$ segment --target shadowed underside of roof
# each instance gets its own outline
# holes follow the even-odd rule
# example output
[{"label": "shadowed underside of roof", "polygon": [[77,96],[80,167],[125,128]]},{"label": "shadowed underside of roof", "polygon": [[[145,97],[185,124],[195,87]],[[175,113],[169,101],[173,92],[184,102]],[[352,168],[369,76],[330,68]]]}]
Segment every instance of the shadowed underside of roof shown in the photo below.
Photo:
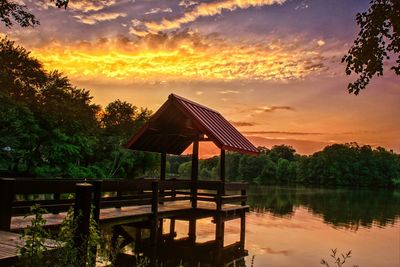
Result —
[{"label": "shadowed underside of roof", "polygon": [[126,146],[128,149],[174,154],[181,154],[192,142],[200,137],[205,135],[221,149],[229,150],[249,154],[258,154],[257,148],[237,130],[219,113],[209,108],[171,93],[168,99],[162,106],[149,120],[129,141]]}]

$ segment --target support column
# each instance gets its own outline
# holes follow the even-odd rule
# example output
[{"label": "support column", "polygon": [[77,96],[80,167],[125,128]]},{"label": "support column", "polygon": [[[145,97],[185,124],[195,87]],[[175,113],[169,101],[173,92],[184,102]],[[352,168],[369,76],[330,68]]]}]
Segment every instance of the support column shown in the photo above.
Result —
[{"label": "support column", "polygon": [[167,153],[163,152],[161,154],[160,166],[161,164],[160,173],[160,180],[165,180],[166,176],[166,154]]},{"label": "support column", "polygon": [[[165,181],[166,177],[166,153],[164,152],[161,153],[160,166],[160,181]],[[164,190],[160,190],[160,199],[164,198]],[[164,204],[164,202],[162,199],[160,202],[160,204]],[[162,225],[161,226],[162,228]]]},{"label": "support column", "polygon": [[[197,138],[193,143],[192,161],[191,172],[191,180],[192,184],[191,189],[191,196],[192,208],[197,208],[197,192],[198,172],[199,150],[199,141]],[[190,219],[189,222],[189,240],[194,243],[196,240],[196,220],[194,219]]]},{"label": "support column", "polygon": [[225,150],[223,149],[221,149],[220,156],[220,179],[222,183],[222,195],[225,195],[225,179],[226,181],[225,172]]},{"label": "support column", "polygon": [[153,267],[157,266],[157,251],[158,230],[159,232],[158,225],[158,219],[159,221],[158,214],[159,192],[159,186],[158,181],[153,181],[152,184],[152,204],[151,208],[152,214],[151,222],[150,237],[150,250],[151,248],[150,254],[151,252],[150,259],[150,266]]},{"label": "support column", "polygon": [[240,219],[240,246],[241,250],[244,250],[245,246],[245,241],[246,223],[246,217],[245,210],[242,210],[241,216]]}]

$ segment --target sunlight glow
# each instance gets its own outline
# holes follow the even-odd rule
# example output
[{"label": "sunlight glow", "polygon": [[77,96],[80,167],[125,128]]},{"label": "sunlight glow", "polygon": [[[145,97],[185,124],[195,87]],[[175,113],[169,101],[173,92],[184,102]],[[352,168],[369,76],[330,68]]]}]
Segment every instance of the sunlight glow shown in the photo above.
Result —
[{"label": "sunlight glow", "polygon": [[93,43],[85,42],[75,44],[63,45],[52,43],[43,48],[35,49],[32,54],[44,63],[46,69],[50,70],[57,69],[72,77],[79,78],[110,78],[122,80],[126,79],[145,80],[239,80],[243,79],[262,80],[287,80],[303,78],[313,73],[318,73],[324,70],[323,59],[319,52],[298,48],[289,47],[283,42],[277,42],[272,45],[268,43],[234,43],[212,36],[200,36],[193,33],[186,32],[173,35],[151,35],[133,40],[121,39],[101,39]]}]

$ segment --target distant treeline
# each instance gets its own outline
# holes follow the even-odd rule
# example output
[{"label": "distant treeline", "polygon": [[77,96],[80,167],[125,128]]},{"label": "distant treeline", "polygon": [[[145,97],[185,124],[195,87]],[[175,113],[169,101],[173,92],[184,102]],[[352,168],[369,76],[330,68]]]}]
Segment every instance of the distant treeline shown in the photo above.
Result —
[{"label": "distant treeline", "polygon": [[[131,136],[150,118],[151,111],[120,100],[113,101],[104,108],[93,103],[89,91],[73,86],[67,77],[56,71],[46,72],[41,63],[29,55],[28,51],[6,38],[0,38],[0,176],[21,176],[83,178],[130,178],[147,176],[154,177],[159,175],[159,165],[160,159],[159,154],[126,150],[123,146]],[[373,149],[368,146],[359,146],[355,144],[335,144],[327,147],[322,151],[309,156],[300,156],[289,146],[276,146],[271,149],[260,148],[261,156],[251,156],[234,153],[226,153],[226,176],[231,180],[243,180],[258,184],[289,183],[370,186],[391,186],[400,184],[400,162],[399,155],[381,148]],[[190,177],[190,156],[175,157],[169,156],[167,169],[169,176]],[[217,179],[219,171],[219,157],[214,157],[207,160],[200,160],[199,177],[206,179]]]},{"label": "distant treeline", "polygon": [[[270,149],[259,147],[261,152],[259,156],[253,156],[231,153],[226,153],[226,175],[229,180],[237,181],[241,180],[256,184],[281,184],[292,183],[322,185],[347,185],[356,186],[389,187],[400,185],[400,155],[380,147],[374,149],[367,145],[361,146],[355,143],[335,144],[325,147],[322,151],[317,152],[310,156],[298,155],[291,146],[284,145],[274,146]],[[199,166],[199,174],[201,178],[215,179],[219,178],[219,156],[204,160],[201,160]],[[178,157],[170,156],[169,161],[170,171],[182,177],[190,176],[190,157]]]}]

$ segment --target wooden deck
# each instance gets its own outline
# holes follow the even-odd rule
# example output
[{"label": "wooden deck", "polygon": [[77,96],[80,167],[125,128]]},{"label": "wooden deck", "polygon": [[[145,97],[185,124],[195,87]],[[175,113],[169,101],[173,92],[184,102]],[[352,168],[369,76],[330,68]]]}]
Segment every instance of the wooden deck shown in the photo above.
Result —
[{"label": "wooden deck", "polygon": [[[182,218],[188,215],[199,218],[204,217],[211,217],[215,215],[216,209],[216,204],[208,202],[198,202],[198,208],[193,209],[190,201],[180,201],[178,202],[169,202],[158,206],[158,217],[163,218],[178,217]],[[100,210],[100,224],[104,224],[117,222],[119,224],[131,223],[131,222],[148,220],[152,214],[151,205],[143,205],[139,206],[130,206],[118,208],[109,208]],[[11,231],[19,231],[31,224],[32,216],[16,216],[11,218]],[[44,214],[43,216],[47,223],[46,225],[50,228],[59,226],[66,215],[66,211],[58,214]],[[229,219],[229,214],[234,213],[239,213],[242,211],[248,211],[249,207],[245,206],[229,204],[224,204],[219,212],[225,214],[225,218]]]},{"label": "wooden deck", "polygon": [[[32,205],[38,205],[48,211],[42,216],[47,222],[47,227],[57,229],[65,218],[67,210],[74,208],[74,214],[82,214],[77,221],[74,242],[81,244],[80,239],[89,233],[89,219],[92,210],[95,221],[101,226],[112,227],[112,235],[111,246],[115,247],[113,240],[117,240],[119,236],[123,238],[124,245],[134,242],[138,242],[141,238],[128,236],[124,231],[124,225],[150,230],[149,243],[151,265],[156,266],[157,253],[163,250],[163,220],[170,220],[169,238],[174,237],[175,220],[188,220],[188,239],[191,244],[196,244],[196,220],[202,218],[212,218],[215,225],[215,246],[220,253],[216,257],[221,260],[224,246],[224,222],[233,219],[240,219],[240,231],[239,252],[244,252],[245,228],[245,214],[250,209],[246,204],[247,196],[245,183],[228,183],[221,181],[210,181],[142,179],[138,180],[92,180],[36,179],[22,179],[0,178],[0,231],[18,232],[30,225],[33,215],[28,216]],[[5,256],[0,259],[0,266],[9,266],[8,261],[16,260],[18,236],[7,236],[14,242],[8,242],[5,233],[1,252]]]},{"label": "wooden deck", "polygon": [[[24,245],[24,241],[21,239],[19,234],[4,231],[0,231],[0,266],[3,267],[8,266],[12,266],[16,261],[18,257],[18,249]],[[54,241],[50,240],[49,239],[46,243],[46,247],[50,250],[55,249],[56,245]]]}]

